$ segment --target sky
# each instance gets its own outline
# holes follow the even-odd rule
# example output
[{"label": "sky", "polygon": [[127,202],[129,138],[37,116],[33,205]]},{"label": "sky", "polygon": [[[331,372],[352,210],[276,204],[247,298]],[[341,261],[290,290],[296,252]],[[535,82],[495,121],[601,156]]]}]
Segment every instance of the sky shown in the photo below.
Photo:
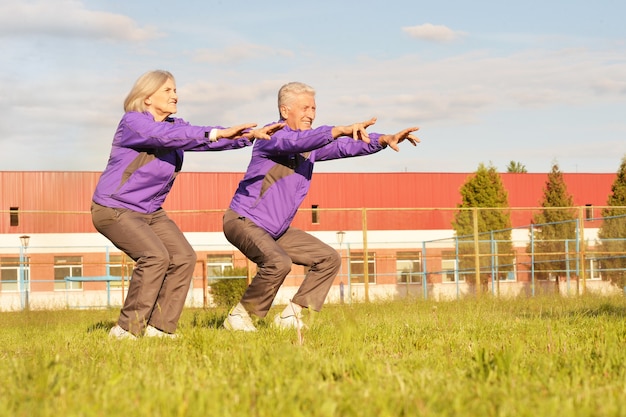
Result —
[{"label": "sky", "polygon": [[[103,171],[108,158],[112,138],[123,111],[123,100],[138,77],[148,70],[165,69],[175,74],[179,99],[177,116],[195,125],[230,126],[245,123],[265,124],[278,120],[276,97],[279,87],[290,81],[301,81],[316,88],[317,115],[315,125],[345,125],[378,117],[370,132],[394,133],[411,126],[420,126],[418,147],[402,142],[399,154],[388,148],[375,155],[316,164],[316,172],[474,172],[481,163],[504,172],[511,161],[522,164],[530,172],[549,172],[555,163],[562,172],[616,173],[626,152],[626,2],[619,0],[519,0],[432,1],[412,0],[371,2],[351,0],[282,1],[226,0],[171,1],[153,0],[22,0],[0,2],[0,103],[4,113],[0,119],[0,171]],[[185,153],[184,171],[244,172],[250,159],[251,148],[232,151]]]}]

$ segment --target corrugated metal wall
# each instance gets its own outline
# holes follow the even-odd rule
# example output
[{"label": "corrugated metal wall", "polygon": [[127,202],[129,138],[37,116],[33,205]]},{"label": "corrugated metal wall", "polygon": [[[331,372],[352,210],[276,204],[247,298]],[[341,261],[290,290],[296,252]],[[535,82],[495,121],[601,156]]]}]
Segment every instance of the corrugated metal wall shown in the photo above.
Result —
[{"label": "corrugated metal wall", "polygon": [[[360,230],[362,226],[361,208],[389,208],[393,210],[378,211],[370,210],[367,215],[367,227],[372,230],[407,229],[411,230],[430,229],[449,229],[454,212],[445,208],[454,208],[461,200],[459,190],[471,174],[465,173],[316,173],[313,178],[311,190],[304,202],[294,224],[307,230]],[[99,176],[100,172],[24,172],[0,171],[0,208],[1,212],[0,233],[95,233],[89,213],[91,197]],[[221,231],[222,212],[229,204],[243,173],[183,172],[179,176],[164,206],[169,211],[184,211],[172,215],[183,231]],[[617,174],[567,174],[563,177],[576,206],[590,205],[605,206]],[[537,207],[540,203],[548,174],[503,174],[502,179],[509,196],[509,206],[514,207]],[[530,222],[531,211],[513,212],[513,225],[524,225]],[[10,207],[19,207],[19,226],[10,226]],[[407,211],[400,208],[438,208],[441,210]],[[313,216],[317,216],[318,223],[313,223]],[[317,205],[316,214],[310,209]],[[593,215],[600,216],[599,210]]]},{"label": "corrugated metal wall", "polygon": [[[44,172],[0,172],[0,210],[2,210],[2,220],[0,224],[0,233],[44,233],[57,232],[78,233],[95,231],[88,216],[79,213],[89,209],[89,196],[93,191],[100,174],[89,172],[58,172],[46,171]],[[17,215],[18,226],[11,226],[9,210],[13,207],[18,208]]]}]

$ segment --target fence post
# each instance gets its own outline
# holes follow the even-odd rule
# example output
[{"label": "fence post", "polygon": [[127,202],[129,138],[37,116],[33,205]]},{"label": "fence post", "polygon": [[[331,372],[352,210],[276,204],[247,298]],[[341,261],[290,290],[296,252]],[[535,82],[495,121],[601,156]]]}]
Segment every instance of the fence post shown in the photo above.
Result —
[{"label": "fence post", "polygon": [[364,298],[365,302],[369,302],[369,261],[367,241],[367,213],[366,208],[362,208],[362,218],[363,240],[363,247],[364,269]]},{"label": "fence post", "polygon": [[579,206],[579,211],[578,228],[580,232],[579,236],[580,244],[580,248],[579,255],[580,273],[579,277],[582,284],[581,294],[585,294],[586,288],[585,260],[585,250],[584,227],[584,213],[583,206]]},{"label": "fence post", "polygon": [[427,262],[426,245],[425,241],[422,241],[422,276],[423,296],[424,300],[428,300],[427,278]]},{"label": "fence post", "polygon": [[567,296],[571,295],[570,292],[570,275],[571,277],[570,264],[569,243],[569,239],[565,238],[565,264],[566,282],[566,286]]},{"label": "fence post", "polygon": [[[201,263],[202,271],[202,277],[203,299],[203,308],[207,309],[208,303],[208,280],[207,265],[207,261],[204,259],[199,259],[201,260],[196,261]],[[192,292],[193,290],[193,285],[192,287]]]},{"label": "fence post", "polygon": [[474,236],[475,268],[475,275],[476,297],[479,298],[480,296],[481,289],[480,278],[480,259],[479,250],[478,227],[478,207],[472,207],[473,219],[473,232]]},{"label": "fence post", "polygon": [[246,257],[247,275],[246,277],[247,281],[247,285],[251,285],[249,284],[251,283],[253,278],[252,273],[252,263],[250,259]]},{"label": "fence post", "polygon": [[497,276],[496,274],[495,257],[495,247],[494,242],[495,244],[493,230],[491,230],[490,233],[490,240],[491,254],[490,258],[491,264],[491,272],[492,280],[491,278],[492,290],[492,295],[496,295],[495,289]]},{"label": "fence post", "polygon": [[530,261],[531,275],[531,295],[534,296],[535,294],[535,259],[534,236],[534,226],[531,222],[529,235],[530,240],[530,251],[531,257]]},{"label": "fence post", "polygon": [[19,284],[18,286],[20,294],[20,299],[22,311],[27,309],[26,293],[25,289],[26,283],[25,277],[24,258],[24,246],[20,246],[19,259]]},{"label": "fence post", "polygon": [[461,279],[459,268],[460,270],[459,264],[460,266],[459,253],[459,240],[458,236],[455,236],[455,267],[454,276],[456,287],[456,293],[457,299],[460,299],[460,277]]},{"label": "fence post", "polygon": [[347,268],[348,290],[348,303],[352,304],[352,293],[351,272],[351,259],[350,242],[347,242]]}]

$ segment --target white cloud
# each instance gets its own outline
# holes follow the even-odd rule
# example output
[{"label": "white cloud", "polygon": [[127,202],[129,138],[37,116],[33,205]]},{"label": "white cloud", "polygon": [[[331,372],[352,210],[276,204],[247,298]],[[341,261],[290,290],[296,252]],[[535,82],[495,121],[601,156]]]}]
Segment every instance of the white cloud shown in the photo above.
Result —
[{"label": "white cloud", "polygon": [[290,51],[285,49],[279,49],[271,47],[249,43],[241,43],[229,46],[222,49],[198,49],[192,53],[192,61],[197,62],[207,62],[221,64],[231,64],[246,61],[254,61],[260,59],[273,59],[276,57],[290,58],[295,55]]},{"label": "white cloud", "polygon": [[612,95],[617,94],[622,95],[626,95],[626,82],[622,79],[618,79],[607,77],[591,81],[591,87],[597,94],[602,95]]},{"label": "white cloud", "polygon": [[[1,169],[101,170],[106,162],[113,133],[122,112],[121,103],[136,77],[150,68],[168,68],[178,77],[179,116],[194,124],[220,124],[226,126],[247,122],[266,123],[277,120],[276,94],[282,83],[299,79],[317,89],[317,124],[348,124],[374,116],[379,117],[373,131],[392,132],[419,124],[422,143],[415,149],[407,145],[401,152],[320,165],[320,170],[413,170],[472,171],[479,162],[493,161],[502,168],[512,159],[522,161],[532,172],[549,170],[551,157],[560,157],[564,169],[574,167],[588,155],[598,170],[612,169],[626,130],[620,111],[626,91],[626,63],[623,42],[597,42],[585,36],[585,43],[560,32],[548,37],[543,32],[530,35],[487,30],[489,26],[472,26],[472,43],[452,48],[416,48],[413,38],[439,42],[459,40],[465,33],[430,24],[403,28],[406,39],[400,41],[397,29],[380,31],[390,48],[383,53],[367,42],[362,47],[324,28],[328,36],[313,36],[290,43],[282,41],[283,25],[261,32],[252,23],[260,17],[251,15],[243,26],[234,13],[229,24],[218,20],[207,26],[203,12],[192,16],[182,4],[163,13],[154,1],[138,6],[133,1],[19,0],[0,3],[0,46],[4,59],[0,67],[0,101],[5,117],[0,121]],[[244,170],[249,158],[249,149],[217,155],[189,154],[184,170]],[[153,22],[169,34],[165,42],[138,42],[162,36],[158,31],[142,25],[144,21]],[[110,13],[86,10],[92,4]],[[582,144],[593,143],[594,157]]]},{"label": "white cloud", "polygon": [[410,36],[422,40],[438,42],[449,42],[454,41],[466,35],[465,32],[455,31],[443,25],[434,25],[430,23],[426,23],[421,25],[407,27],[403,27],[402,30]]},{"label": "white cloud", "polygon": [[141,27],[132,19],[123,15],[107,12],[89,10],[85,9],[81,1],[73,0],[38,0],[36,1],[21,1],[3,2],[0,6],[0,37],[20,37],[32,35],[44,35],[58,38],[101,39],[123,41],[145,41],[159,38],[165,35],[152,26]]}]

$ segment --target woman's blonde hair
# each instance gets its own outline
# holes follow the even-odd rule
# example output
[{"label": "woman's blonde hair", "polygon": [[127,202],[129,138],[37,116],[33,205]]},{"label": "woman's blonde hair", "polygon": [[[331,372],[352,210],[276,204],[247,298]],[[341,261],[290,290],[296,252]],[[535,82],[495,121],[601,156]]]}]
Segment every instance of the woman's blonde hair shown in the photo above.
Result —
[{"label": "woman's blonde hair", "polygon": [[163,70],[154,70],[145,73],[141,76],[138,79],[124,101],[124,111],[127,112],[133,111],[142,112],[146,110],[145,99],[152,95],[169,79],[175,82],[174,76],[170,72]]},{"label": "woman's blonde hair", "polygon": [[283,119],[282,118],[281,106],[288,106],[295,97],[299,95],[304,93],[309,94],[315,96],[315,89],[308,85],[301,82],[291,82],[284,85],[279,89],[278,96],[278,100],[279,118]]}]

